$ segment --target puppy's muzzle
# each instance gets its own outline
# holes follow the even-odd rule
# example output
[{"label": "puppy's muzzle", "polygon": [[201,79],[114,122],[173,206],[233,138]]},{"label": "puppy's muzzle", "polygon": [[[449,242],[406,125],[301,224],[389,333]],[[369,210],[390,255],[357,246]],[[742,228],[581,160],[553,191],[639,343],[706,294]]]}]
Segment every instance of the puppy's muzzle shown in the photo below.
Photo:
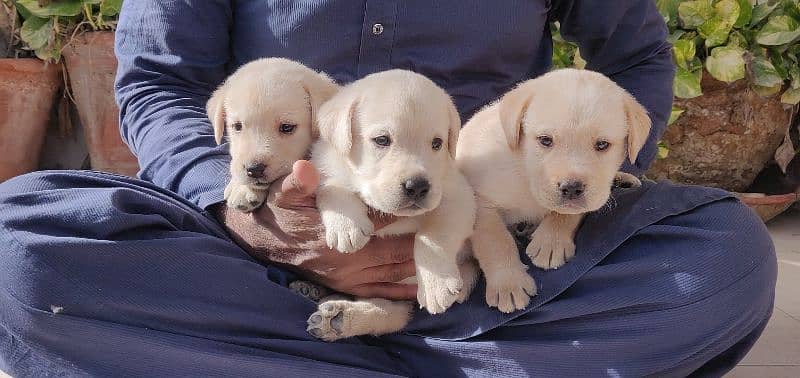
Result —
[{"label": "puppy's muzzle", "polygon": [[403,192],[406,197],[410,200],[417,202],[423,200],[427,196],[430,191],[431,186],[428,180],[420,177],[416,177],[405,181],[402,185]]},{"label": "puppy's muzzle", "polygon": [[245,166],[247,176],[251,178],[256,179],[262,178],[266,176],[266,166],[262,163],[250,163]]},{"label": "puppy's muzzle", "polygon": [[580,181],[568,181],[563,183],[559,183],[558,186],[562,199],[565,200],[571,201],[579,199],[583,197],[585,192],[585,184]]}]

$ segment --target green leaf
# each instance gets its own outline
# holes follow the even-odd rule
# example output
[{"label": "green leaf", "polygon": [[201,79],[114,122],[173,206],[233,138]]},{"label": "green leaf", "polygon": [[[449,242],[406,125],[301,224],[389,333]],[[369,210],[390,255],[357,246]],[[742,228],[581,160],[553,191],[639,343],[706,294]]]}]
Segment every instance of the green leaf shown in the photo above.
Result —
[{"label": "green leaf", "polygon": [[694,58],[696,53],[696,49],[695,45],[692,41],[688,40],[677,40],[673,46],[674,59],[679,66],[688,69],[688,63]]},{"label": "green leaf", "polygon": [[123,0],[103,0],[100,4],[100,11],[102,15],[106,17],[110,17],[115,16],[119,14],[121,10]]},{"label": "green leaf", "polygon": [[775,68],[771,61],[763,57],[755,57],[752,62],[753,83],[757,86],[767,88],[773,88],[777,85],[779,88],[782,84],[783,80]]},{"label": "green leaf", "polygon": [[796,20],[800,20],[800,5],[797,0],[783,0],[783,11],[785,15],[789,15]]},{"label": "green leaf", "polygon": [[796,88],[790,88],[785,91],[781,97],[781,102],[791,105],[797,105],[800,101],[800,89]]},{"label": "green leaf", "polygon": [[726,42],[732,26],[727,24],[719,17],[714,17],[707,21],[698,28],[698,31],[705,40],[705,44],[706,48],[709,48],[720,45]]},{"label": "green leaf", "polygon": [[660,159],[664,159],[668,157],[669,153],[669,149],[667,145],[662,141],[659,141],[657,145],[658,149],[657,150],[657,158]]},{"label": "green leaf", "polygon": [[740,48],[747,49],[749,45],[746,37],[742,33],[738,31],[733,31],[729,36],[728,41],[728,45],[742,47]]},{"label": "green leaf", "polygon": [[685,111],[685,110],[678,108],[673,106],[671,112],[667,125],[670,125],[674,123]]},{"label": "green leaf", "polygon": [[744,56],[745,50],[737,46],[723,46],[714,48],[706,61],[706,69],[715,79],[729,83],[745,78],[745,65]]},{"label": "green leaf", "polygon": [[778,15],[776,16],[772,16],[769,20],[758,33],[756,36],[756,40],[759,44],[773,46],[786,44],[791,42],[800,36],[800,23],[796,20],[789,16],[783,15]]},{"label": "green leaf", "polygon": [[700,83],[702,75],[702,70],[698,70],[694,72],[678,67],[677,70],[674,82],[674,86],[673,90],[676,97],[688,99],[702,95],[702,91]]},{"label": "green leaf", "polygon": [[679,17],[684,27],[685,28],[692,29],[701,25],[713,17],[714,11],[712,4],[712,0],[696,0],[694,1],[683,1],[678,7],[678,11]]},{"label": "green leaf", "polygon": [[671,44],[675,44],[686,32],[682,30],[675,30],[674,32],[667,37],[668,42]]},{"label": "green leaf", "polygon": [[46,5],[39,5],[39,0],[17,0],[16,4],[25,9],[35,16],[42,18],[47,18],[51,16],[75,16],[81,13],[83,5],[80,0],[63,0],[53,1]]},{"label": "green leaf", "polygon": [[767,2],[758,4],[754,7],[752,17],[750,24],[751,26],[755,26],[770,15],[780,3],[775,2],[771,4]]},{"label": "green leaf", "polygon": [[33,50],[39,49],[47,45],[53,32],[53,19],[33,17],[25,20],[22,25],[20,32],[21,39]]},{"label": "green leaf", "polygon": [[780,92],[782,86],[780,84],[774,86],[768,87],[755,85],[751,87],[757,94],[763,97],[770,97]]},{"label": "green leaf", "polygon": [[782,54],[778,51],[772,49],[768,51],[770,59],[773,65],[780,76],[783,80],[788,80],[788,68]]},{"label": "green leaf", "polygon": [[672,25],[676,25],[678,20],[678,6],[681,0],[656,0],[656,4],[660,14],[661,14],[664,19],[665,23]]},{"label": "green leaf", "polygon": [[738,0],[739,8],[739,14],[738,18],[734,24],[734,28],[741,28],[749,24],[752,18],[753,12],[753,6],[749,0]]}]

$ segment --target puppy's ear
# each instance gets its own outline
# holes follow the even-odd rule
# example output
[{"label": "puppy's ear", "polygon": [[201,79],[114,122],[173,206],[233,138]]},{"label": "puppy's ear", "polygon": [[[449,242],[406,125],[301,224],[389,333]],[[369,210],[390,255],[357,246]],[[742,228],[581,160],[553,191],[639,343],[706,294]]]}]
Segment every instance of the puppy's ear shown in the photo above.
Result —
[{"label": "puppy's ear", "polygon": [[635,164],[638,154],[644,146],[649,136],[651,128],[651,121],[646,109],[636,101],[632,95],[625,93],[624,101],[624,110],[626,114],[626,119],[628,126],[627,144],[628,154],[628,158],[631,163]]},{"label": "puppy's ear", "polygon": [[517,148],[520,142],[522,130],[522,120],[531,100],[531,93],[528,85],[523,84],[504,95],[500,101],[499,108],[500,120],[509,145],[513,149]]},{"label": "puppy's ear", "polygon": [[340,94],[322,105],[318,114],[317,122],[319,129],[319,137],[328,142],[338,151],[344,155],[348,154],[352,146],[352,123],[357,101],[353,96]]},{"label": "puppy's ear", "polygon": [[315,138],[319,137],[319,129],[317,125],[319,111],[322,105],[335,95],[339,87],[330,77],[323,73],[311,72],[302,79],[303,86],[307,94],[309,105],[311,111],[312,135]]},{"label": "puppy's ear", "polygon": [[455,159],[456,155],[457,144],[460,131],[462,124],[460,116],[454,104],[450,100],[448,105],[449,109],[449,131],[448,136],[447,147],[452,158]]},{"label": "puppy's ear", "polygon": [[208,101],[206,107],[207,115],[213,126],[216,143],[221,144],[225,128],[225,108],[224,104],[225,90],[225,85],[223,85],[214,92]]}]

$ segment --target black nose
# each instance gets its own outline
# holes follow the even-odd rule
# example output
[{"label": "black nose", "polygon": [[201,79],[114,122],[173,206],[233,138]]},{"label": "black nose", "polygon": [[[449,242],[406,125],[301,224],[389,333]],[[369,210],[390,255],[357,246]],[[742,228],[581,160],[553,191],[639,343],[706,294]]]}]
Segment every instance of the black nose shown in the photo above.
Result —
[{"label": "black nose", "polygon": [[565,183],[559,184],[558,188],[561,192],[562,198],[569,200],[574,200],[580,198],[583,194],[585,190],[585,186],[583,182],[579,181],[571,181]]},{"label": "black nose", "polygon": [[404,192],[407,197],[416,201],[423,199],[427,195],[430,190],[430,184],[427,179],[421,178],[415,178],[407,180],[403,185]]},{"label": "black nose", "polygon": [[261,163],[252,163],[247,165],[246,166],[247,176],[253,178],[260,178],[264,177],[265,173],[265,165]]}]

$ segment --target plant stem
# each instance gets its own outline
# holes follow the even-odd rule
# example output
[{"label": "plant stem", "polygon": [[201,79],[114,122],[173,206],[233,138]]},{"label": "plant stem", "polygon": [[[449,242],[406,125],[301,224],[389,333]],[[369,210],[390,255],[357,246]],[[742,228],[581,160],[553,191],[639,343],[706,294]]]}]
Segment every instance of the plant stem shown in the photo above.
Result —
[{"label": "plant stem", "polygon": [[84,4],[84,11],[85,17],[88,22],[94,30],[98,30],[98,26],[94,23],[91,10],[91,4]]}]

